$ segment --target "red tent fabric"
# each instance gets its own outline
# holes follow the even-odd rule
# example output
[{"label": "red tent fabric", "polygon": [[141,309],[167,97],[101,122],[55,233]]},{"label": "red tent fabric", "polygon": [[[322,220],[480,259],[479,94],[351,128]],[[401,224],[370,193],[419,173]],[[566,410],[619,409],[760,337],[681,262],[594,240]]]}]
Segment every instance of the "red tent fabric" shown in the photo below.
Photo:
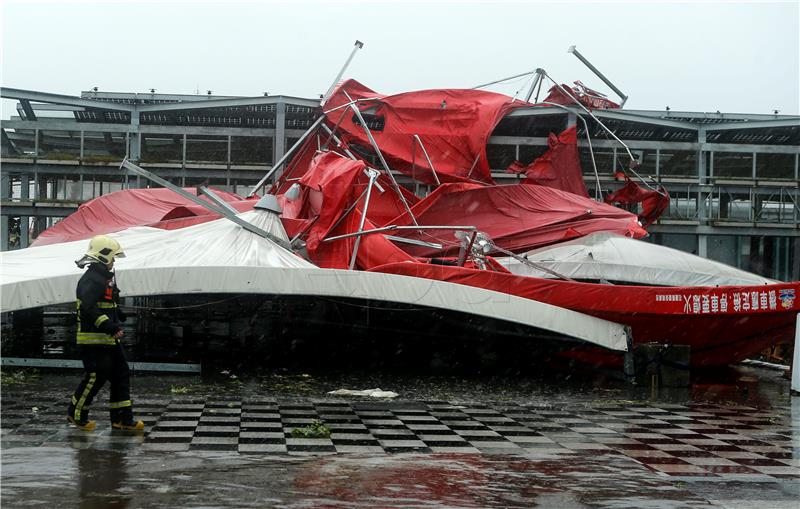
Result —
[{"label": "red tent fabric", "polygon": [[548,137],[548,150],[541,156],[527,166],[522,166],[517,160],[506,170],[515,173],[525,173],[527,177],[522,183],[529,184],[536,184],[558,189],[582,196],[589,197],[583,178],[577,144],[576,126],[572,126],[556,136],[552,132]]},{"label": "red tent fabric", "polygon": [[309,170],[299,182],[310,190],[309,199],[314,200],[312,214],[320,216],[310,230],[306,242],[306,246],[310,255],[314,252],[350,203],[356,198],[353,183],[359,174],[363,172],[367,165],[363,162],[342,158],[333,153],[318,153],[313,160]]},{"label": "red tent fabric", "polygon": [[[356,241],[355,237],[329,242],[323,242],[324,238],[357,231],[362,214],[363,200],[342,220],[342,215],[361,195],[360,188],[355,183],[364,173],[366,166],[365,162],[346,159],[332,153],[318,153],[313,160],[309,170],[299,182],[308,189],[308,213],[320,216],[309,229],[306,244],[310,259],[319,266],[325,268],[348,268],[352,252]],[[414,259],[379,234],[362,235],[357,258],[357,268],[365,269],[392,261],[396,262]],[[373,206],[373,199],[381,193],[375,188],[370,199],[369,211]],[[373,229],[376,225],[367,219],[364,225],[365,230]],[[384,194],[393,192],[387,189]]]},{"label": "red tent fabric", "polygon": [[[195,216],[205,216],[210,215],[214,219],[221,217],[219,214],[212,213],[207,209],[199,205],[192,204],[190,205],[184,205],[176,207],[171,210],[161,218],[162,221]],[[238,213],[249,211],[253,209],[259,198],[255,198],[233,201],[225,200],[230,206],[237,210]]]},{"label": "red tent fabric", "polygon": [[[191,201],[166,188],[136,189],[118,191],[100,196],[81,205],[77,211],[40,234],[30,246],[38,246],[84,239],[100,234],[112,233],[134,226],[148,225],[160,221],[169,212],[177,207],[195,205]],[[239,195],[215,189],[216,194],[228,202],[243,200]],[[195,188],[186,188],[185,191],[196,195]]]},{"label": "red tent fabric", "polygon": [[626,175],[624,176],[626,183],[624,187],[606,196],[604,202],[611,204],[615,203],[625,205],[641,203],[642,207],[642,212],[639,216],[640,221],[645,228],[657,220],[669,205],[670,199],[669,193],[663,186],[659,186],[659,190],[644,189]]},{"label": "red tent fabric", "polygon": [[[360,270],[367,270],[388,263],[395,263],[412,261],[417,262],[415,258],[405,252],[386,238],[383,233],[375,233],[361,236],[355,267]],[[316,265],[325,268],[331,268],[344,269],[348,268],[357,237],[350,237],[330,242],[321,242],[313,251],[309,249],[309,256]],[[334,236],[358,231],[362,211],[357,207],[340,222],[328,235]],[[366,219],[363,230],[370,230],[375,228],[374,224]],[[394,232],[385,232],[389,234]]]},{"label": "red tent fabric", "polygon": [[[469,184],[446,184],[439,187],[413,207],[412,211],[420,225],[447,225],[474,226],[489,235],[498,246],[516,252],[522,252],[537,247],[602,231],[611,232],[635,238],[641,238],[647,234],[638,221],[636,216],[624,210],[564,191],[536,185],[480,186]],[[403,249],[416,256],[456,256],[459,246],[452,231],[442,232],[429,231],[421,236],[413,232],[404,232],[404,236],[445,244],[442,249],[404,245]],[[406,213],[393,220],[392,224],[407,225],[412,224]]]},{"label": "red tent fabric", "polygon": [[325,105],[325,110],[329,111],[328,122],[332,128],[338,122],[342,140],[350,146],[356,145],[372,151],[368,137],[352,111],[332,110],[348,103],[347,93],[353,100],[364,99],[358,105],[368,123],[373,120],[376,124],[371,131],[390,167],[427,183],[435,183],[435,177],[414,135],[419,136],[441,182],[464,182],[471,181],[492,184],[486,149],[487,141],[493,129],[504,115],[514,109],[531,105],[523,101],[514,101],[506,95],[478,90],[444,89],[418,91],[388,96],[378,94],[354,80],[349,80],[340,85]]},{"label": "red tent fabric", "polygon": [[589,109],[619,109],[620,105],[606,98],[605,95],[588,88],[579,81],[574,81],[575,86],[571,87],[565,84],[560,85],[564,91],[555,85],[548,90],[548,95],[544,100],[545,103],[552,103],[570,106],[574,106],[576,100]]}]

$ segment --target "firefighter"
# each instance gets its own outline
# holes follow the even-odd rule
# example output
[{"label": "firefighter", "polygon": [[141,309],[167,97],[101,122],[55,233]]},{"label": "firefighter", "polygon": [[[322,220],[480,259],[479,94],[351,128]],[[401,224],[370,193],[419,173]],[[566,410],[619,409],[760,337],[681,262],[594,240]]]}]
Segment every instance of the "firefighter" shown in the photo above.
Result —
[{"label": "firefighter", "polygon": [[71,398],[66,419],[81,430],[95,430],[96,422],[88,419],[89,408],[94,398],[106,381],[110,382],[110,416],[112,429],[140,431],[144,429],[144,422],[134,419],[130,394],[129,369],[120,340],[124,334],[119,322],[125,321],[125,315],[119,307],[119,291],[116,285],[113,269],[115,259],[125,256],[118,242],[105,234],[91,238],[86,254],[75,262],[80,269],[89,266],[79,281],[76,289],[77,305],[77,343],[86,373]]}]

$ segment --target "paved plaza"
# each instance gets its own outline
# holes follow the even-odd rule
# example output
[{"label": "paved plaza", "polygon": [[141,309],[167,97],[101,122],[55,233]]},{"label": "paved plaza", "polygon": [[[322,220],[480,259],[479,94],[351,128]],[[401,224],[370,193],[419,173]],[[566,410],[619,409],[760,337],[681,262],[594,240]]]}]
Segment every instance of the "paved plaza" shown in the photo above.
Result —
[{"label": "paved plaza", "polygon": [[[148,392],[136,400],[137,416],[147,424],[143,434],[113,432],[103,418],[107,411],[99,400],[92,411],[99,429],[87,433],[68,426],[59,394],[67,377],[45,375],[36,384],[4,387],[2,403],[2,503],[7,507],[47,505],[64,497],[80,505],[88,500],[125,502],[125,506],[248,507],[530,507],[537,504],[571,507],[796,507],[800,492],[800,398],[784,396],[766,405],[736,402],[627,400],[598,397],[601,393],[577,397],[493,401],[490,394],[480,400],[402,399],[387,401],[347,399],[319,394],[278,396],[247,389],[216,396],[213,384],[183,395],[148,383],[148,376],[138,376],[136,392]],[[319,421],[330,430],[330,437],[301,438],[296,431]],[[99,482],[100,490],[85,492],[86,483]],[[208,486],[224,486],[222,493]]]}]

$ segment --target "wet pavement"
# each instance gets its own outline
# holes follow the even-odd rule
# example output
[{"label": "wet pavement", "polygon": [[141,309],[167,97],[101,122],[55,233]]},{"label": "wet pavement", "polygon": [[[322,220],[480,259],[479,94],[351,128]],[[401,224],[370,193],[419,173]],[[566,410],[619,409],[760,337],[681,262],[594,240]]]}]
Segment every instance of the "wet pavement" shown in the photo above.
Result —
[{"label": "wet pavement", "polygon": [[[737,367],[724,383],[696,383],[692,390],[652,391],[598,379],[465,378],[422,376],[282,373],[207,381],[194,377],[135,375],[133,389],[137,414],[147,423],[144,434],[113,432],[105,419],[107,389],[102,390],[92,411],[99,429],[85,433],[67,425],[64,415],[67,398],[79,376],[78,372],[4,378],[2,397],[2,506],[7,507],[504,507],[722,507],[797,508],[800,504],[800,397],[789,397],[788,382],[771,371]],[[328,396],[327,391],[343,388],[362,389],[377,387],[401,394],[392,401]],[[294,432],[320,420],[330,431],[330,437],[308,438]]]}]

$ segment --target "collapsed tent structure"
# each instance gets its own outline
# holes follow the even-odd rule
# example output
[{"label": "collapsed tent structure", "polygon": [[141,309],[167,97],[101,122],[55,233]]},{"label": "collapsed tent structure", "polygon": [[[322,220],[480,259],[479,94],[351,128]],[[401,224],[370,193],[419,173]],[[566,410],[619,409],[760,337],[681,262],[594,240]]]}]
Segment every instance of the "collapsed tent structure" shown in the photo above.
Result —
[{"label": "collapsed tent structure", "polygon": [[[621,353],[633,345],[652,342],[691,346],[693,365],[719,365],[741,360],[776,342],[788,340],[793,334],[800,284],[773,281],[691,255],[642,242],[648,224],[656,220],[670,199],[664,190],[641,187],[625,174],[626,188],[598,202],[589,198],[583,181],[574,126],[550,136],[548,151],[529,166],[514,165],[508,170],[525,176],[518,184],[499,186],[493,182],[486,154],[486,142],[502,117],[512,110],[537,106],[499,94],[474,90],[431,90],[384,96],[352,80],[343,82],[325,102],[321,118],[295,147],[283,173],[267,190],[283,208],[279,223],[270,212],[253,208],[267,178],[246,198],[226,195],[241,220],[257,224],[288,243],[294,253],[193,204],[165,199],[166,190],[123,190],[85,204],[77,213],[43,234],[39,246],[6,255],[3,262],[3,311],[67,302],[79,272],[66,261],[77,257],[82,247],[70,241],[113,231],[132,257],[117,265],[126,295],[145,295],[238,292],[272,294],[353,296],[385,302],[411,303],[514,322],[580,340],[583,346],[568,345],[564,355],[602,365],[621,365]],[[396,181],[396,173],[434,188],[427,196],[416,196]],[[587,107],[615,107],[585,92]],[[641,215],[617,208],[611,204],[642,205]],[[551,91],[551,102],[572,100],[569,93]]]}]

